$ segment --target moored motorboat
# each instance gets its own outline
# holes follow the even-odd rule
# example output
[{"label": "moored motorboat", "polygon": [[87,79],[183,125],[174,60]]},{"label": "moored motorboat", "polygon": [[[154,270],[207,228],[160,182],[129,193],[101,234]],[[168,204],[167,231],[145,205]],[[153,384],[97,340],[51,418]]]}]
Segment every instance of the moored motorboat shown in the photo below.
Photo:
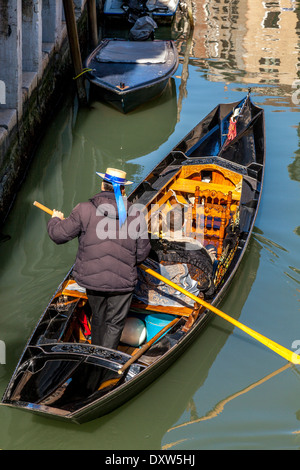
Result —
[{"label": "moored motorboat", "polygon": [[103,13],[105,17],[110,18],[118,19],[123,18],[128,12],[128,10],[132,10],[135,14],[149,14],[158,22],[166,23],[172,21],[176,13],[179,4],[179,0],[150,0],[138,2],[139,1],[106,0],[104,4]]},{"label": "moored motorboat", "polygon": [[88,71],[86,75],[90,83],[95,96],[109,103],[122,112],[127,113],[142,104],[161,95],[169,80],[175,72],[179,62],[177,49],[173,41],[169,40],[137,41],[133,41],[122,39],[103,39],[87,59],[85,65]]},{"label": "moored motorboat", "polygon": [[[151,172],[133,191],[127,198],[145,211],[153,249],[145,265],[184,287],[185,291],[215,306],[220,302],[240,264],[251,236],[260,201],[263,181],[265,155],[264,114],[262,109],[254,105],[248,95],[243,101],[218,106],[195,127]],[[80,423],[96,418],[109,412],[134,396],[170,366],[199,335],[213,314],[209,309],[198,305],[192,299],[149,275],[147,271],[141,269],[130,312],[118,349],[112,350],[91,344],[90,339],[89,310],[85,291],[72,278],[72,268],[57,290],[37,324],[26,346],[2,399],[2,404],[71,422]],[[181,216],[181,222],[175,227],[175,212]]]}]

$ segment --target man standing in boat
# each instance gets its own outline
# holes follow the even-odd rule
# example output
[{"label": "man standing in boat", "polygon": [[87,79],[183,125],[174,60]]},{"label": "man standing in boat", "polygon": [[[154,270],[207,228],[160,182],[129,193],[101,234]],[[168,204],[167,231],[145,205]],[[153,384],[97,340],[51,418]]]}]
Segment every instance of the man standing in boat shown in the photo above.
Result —
[{"label": "man standing in boat", "polygon": [[79,245],[73,271],[74,278],[78,284],[86,289],[87,294],[92,313],[91,327],[92,339],[92,344],[99,345],[113,349],[117,348],[129,309],[134,289],[137,282],[137,265],[143,262],[147,257],[151,248],[146,224],[144,218],[125,197],[125,185],[133,183],[126,180],[126,172],[108,167],[105,174],[97,173],[103,179],[100,193],[97,194],[87,202],[79,203],[73,210],[68,218],[64,219],[64,214],[55,209],[48,223],[48,234],[55,243],[61,244],[78,237]]}]

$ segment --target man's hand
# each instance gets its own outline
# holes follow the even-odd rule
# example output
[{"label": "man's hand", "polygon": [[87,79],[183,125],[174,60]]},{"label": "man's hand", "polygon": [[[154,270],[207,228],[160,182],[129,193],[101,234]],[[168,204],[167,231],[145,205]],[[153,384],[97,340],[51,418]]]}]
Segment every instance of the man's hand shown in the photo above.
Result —
[{"label": "man's hand", "polygon": [[62,221],[64,218],[64,214],[61,212],[54,209],[53,211],[52,218],[55,217],[57,217],[61,219]]}]

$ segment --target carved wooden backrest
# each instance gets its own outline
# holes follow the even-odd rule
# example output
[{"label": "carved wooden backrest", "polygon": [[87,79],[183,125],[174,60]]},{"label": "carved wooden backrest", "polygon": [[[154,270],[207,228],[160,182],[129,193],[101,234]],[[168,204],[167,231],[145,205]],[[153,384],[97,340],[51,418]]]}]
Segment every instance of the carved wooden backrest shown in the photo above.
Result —
[{"label": "carved wooden backrest", "polygon": [[223,247],[223,243],[225,235],[225,230],[230,220],[231,216],[232,193],[230,190],[227,195],[219,191],[206,189],[201,191],[197,185],[195,193],[195,201],[189,207],[187,218],[187,233],[191,236],[204,235],[204,239],[209,240],[212,242],[217,241],[217,258],[221,255]]}]

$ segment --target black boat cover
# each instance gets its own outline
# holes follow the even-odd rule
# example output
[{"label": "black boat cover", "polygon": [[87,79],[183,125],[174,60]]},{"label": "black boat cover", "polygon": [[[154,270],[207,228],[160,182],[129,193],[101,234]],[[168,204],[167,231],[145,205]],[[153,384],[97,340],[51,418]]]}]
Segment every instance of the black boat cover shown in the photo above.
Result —
[{"label": "black boat cover", "polygon": [[166,44],[164,41],[154,41],[144,42],[135,41],[133,42],[129,41],[110,41],[102,47],[96,57],[97,61],[101,62],[112,63],[145,64],[165,63],[168,55]]}]

